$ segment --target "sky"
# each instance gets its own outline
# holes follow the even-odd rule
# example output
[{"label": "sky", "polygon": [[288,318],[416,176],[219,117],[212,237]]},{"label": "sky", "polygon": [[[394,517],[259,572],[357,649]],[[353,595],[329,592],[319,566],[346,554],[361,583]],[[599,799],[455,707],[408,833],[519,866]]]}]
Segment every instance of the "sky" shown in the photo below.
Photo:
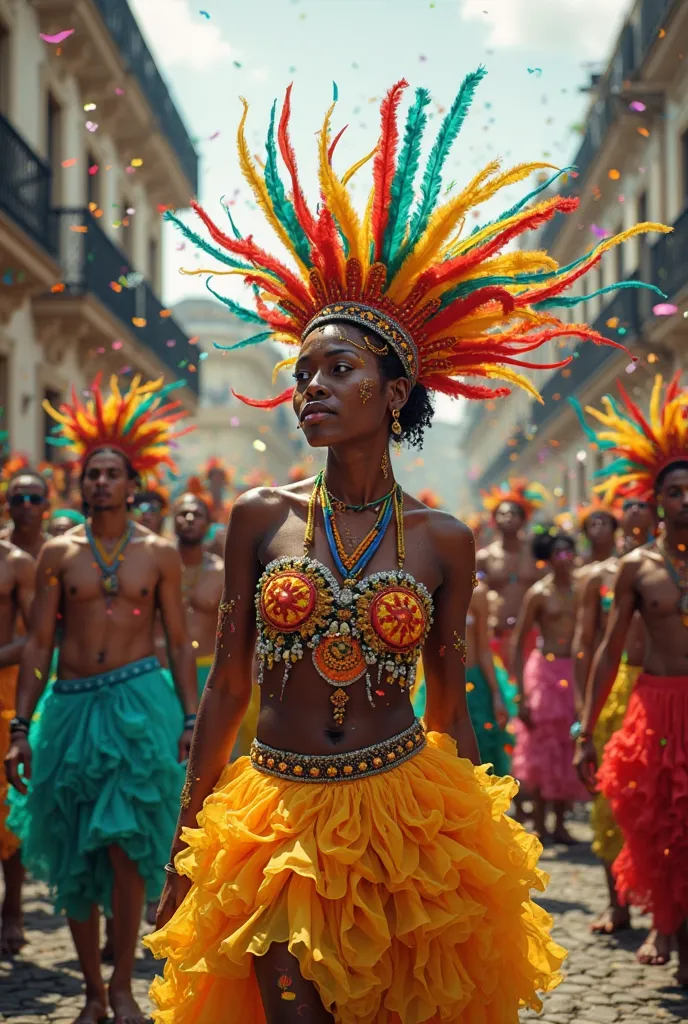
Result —
[{"label": "sky", "polygon": [[[262,157],[271,105],[293,81],[292,134],[305,190],[316,202],[316,134],[336,90],[339,96],[333,120],[334,129],[350,125],[338,148],[337,167],[345,168],[376,145],[379,103],[386,90],[401,77],[408,80],[407,105],[417,85],[429,87],[435,101],[426,148],[466,74],[482,63],[488,70],[445,172],[445,183],[465,184],[483,164],[499,156],[507,163],[544,159],[563,167],[577,152],[588,99],[579,89],[587,84],[592,69],[605,64],[631,0],[128,0],[200,154],[199,198],[214,218],[225,221],[219,198],[228,204],[240,230],[262,244],[276,245],[239,172],[234,141],[244,95],[250,106],[247,137],[253,152]],[[164,234],[164,297],[168,305],[186,296],[207,296],[202,279],[180,276],[179,267],[208,266],[208,257],[196,254],[169,225]],[[363,209],[370,184],[369,165],[360,174],[354,194]],[[240,283],[219,284],[233,297],[241,298]],[[519,190],[499,197],[505,207],[523,193]]]}]

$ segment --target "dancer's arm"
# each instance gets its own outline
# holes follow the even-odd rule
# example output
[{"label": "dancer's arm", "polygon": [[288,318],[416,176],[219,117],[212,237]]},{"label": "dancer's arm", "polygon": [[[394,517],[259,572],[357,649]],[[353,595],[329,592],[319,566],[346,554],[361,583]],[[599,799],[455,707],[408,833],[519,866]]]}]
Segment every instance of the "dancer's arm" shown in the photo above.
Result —
[{"label": "dancer's arm", "polygon": [[514,678],[518,688],[519,717],[526,725],[530,726],[530,714],[524,691],[523,674],[524,670],[523,651],[526,638],[537,623],[540,609],[542,590],[542,583],[537,581],[526,593],[522,609],[517,622],[512,643],[511,655]]},{"label": "dancer's arm", "polygon": [[477,661],[491,691],[494,713],[501,727],[506,723],[507,714],[497,680],[489,637],[489,607],[486,588],[481,584],[474,592],[470,607],[471,613],[474,617],[474,631]]},{"label": "dancer's arm", "polygon": [[[62,562],[66,546],[63,538],[56,538],[43,545],[36,568],[36,587],[31,626],[22,651],[17,689],[16,716],[29,722],[47,682],[53,649],[62,588],[61,581]],[[18,769],[22,766],[24,779],[31,779],[31,751],[27,734],[23,731],[16,731],[11,734],[11,745],[4,763],[8,781],[24,794],[27,790]]]},{"label": "dancer's arm", "polygon": [[[23,621],[26,631],[30,629],[30,615],[33,602],[35,582],[35,561],[29,554],[16,548],[10,559],[15,578],[15,597],[17,610]],[[10,642],[0,647],[0,669],[19,663],[27,638],[26,633],[21,636],[14,636]]]},{"label": "dancer's arm", "polygon": [[607,699],[617,675],[627,636],[636,606],[637,599],[635,585],[638,563],[635,552],[621,560],[614,585],[614,599],[609,615],[605,637],[595,655],[586,690],[586,700],[574,760],[580,779],[594,793],[597,766],[597,758],[592,735],[598,716]]},{"label": "dancer's arm", "polygon": [[475,764],[480,763],[477,741],[467,708],[465,684],[465,639],[466,617],[473,590],[473,571],[475,563],[474,537],[471,531],[446,513],[434,513],[431,521],[432,539],[442,561],[443,582],[434,594],[434,622],[423,650],[423,661],[426,677],[427,704],[424,720],[428,730],[447,733],[456,740],[460,756],[468,758]]},{"label": "dancer's arm", "polygon": [[[198,704],[195,657],[188,634],[182,601],[181,588],[182,566],[179,554],[171,544],[156,537],[155,541],[160,577],[157,593],[166,639],[168,658],[176,691],[185,715],[197,713]],[[180,760],[186,760],[189,754],[193,728],[184,730],[180,739],[179,750]]]},{"label": "dancer's arm", "polygon": [[[214,660],[203,693],[193,736],[178,822],[171,849],[171,861],[185,845],[181,837],[183,828],[196,826],[196,819],[207,796],[212,792],[229,760],[243,717],[250,700],[252,685],[252,665],[256,634],[254,596],[261,570],[257,547],[271,527],[274,511],[263,490],[250,492],[239,497],[233,506],[227,531],[225,550],[225,584],[219,611]],[[181,876],[168,875],[158,914],[158,926],[162,927],[172,915],[188,890],[191,881]]]},{"label": "dancer's arm", "polygon": [[574,675],[578,701],[583,704],[592,661],[594,653],[594,642],[598,631],[599,621],[601,572],[594,570],[586,578],[576,614],[576,623],[572,645],[572,652],[574,660]]}]

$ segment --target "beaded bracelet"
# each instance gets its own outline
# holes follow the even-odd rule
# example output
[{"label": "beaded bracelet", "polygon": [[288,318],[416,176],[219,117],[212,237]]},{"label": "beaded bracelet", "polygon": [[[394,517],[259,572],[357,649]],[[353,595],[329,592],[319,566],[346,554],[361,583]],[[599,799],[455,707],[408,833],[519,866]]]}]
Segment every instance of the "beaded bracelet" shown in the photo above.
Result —
[{"label": "beaded bracelet", "polygon": [[164,871],[169,875],[179,876],[173,862],[169,861],[164,867]]},{"label": "beaded bracelet", "polygon": [[193,714],[189,714],[184,717],[184,731],[194,728],[196,722],[197,716],[194,712]]},{"label": "beaded bracelet", "polygon": [[30,727],[30,720],[27,719],[20,716],[15,716],[10,722],[10,733],[15,732],[22,732],[28,734]]}]

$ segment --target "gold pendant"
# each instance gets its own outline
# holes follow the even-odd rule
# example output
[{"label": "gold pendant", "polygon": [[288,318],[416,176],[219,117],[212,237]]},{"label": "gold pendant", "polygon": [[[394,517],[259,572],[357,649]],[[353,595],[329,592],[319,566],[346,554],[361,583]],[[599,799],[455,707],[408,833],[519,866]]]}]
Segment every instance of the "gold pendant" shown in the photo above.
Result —
[{"label": "gold pendant", "polygon": [[333,705],[333,717],[337,725],[342,725],[345,715],[346,704],[349,702],[349,697],[343,689],[339,688],[330,697],[330,701]]}]

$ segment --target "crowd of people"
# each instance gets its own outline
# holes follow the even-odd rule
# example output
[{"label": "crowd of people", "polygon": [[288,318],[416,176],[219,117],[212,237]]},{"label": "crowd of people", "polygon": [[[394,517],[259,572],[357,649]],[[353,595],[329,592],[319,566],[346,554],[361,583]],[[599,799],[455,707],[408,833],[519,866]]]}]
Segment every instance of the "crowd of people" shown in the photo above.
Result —
[{"label": "crowd of people", "polygon": [[[241,398],[266,411],[288,400],[310,446],[327,450],[325,468],[314,478],[246,491],[227,507],[226,470],[218,459],[170,505],[159,476],[186,426],[172,383],[133,381],[47,408],[57,424],[51,438],[68,462],[78,501],[50,511],[46,478],[26,465],[7,481],[8,527],[0,548],[4,642],[0,647],[6,779],[0,834],[6,889],[2,918],[3,950],[16,955],[22,948],[21,888],[24,870],[47,883],[68,920],[87,990],[77,1024],[96,1024],[112,1010],[117,1024],[140,1024],[146,1017],[132,995],[131,978],[142,915],[157,919],[145,945],[166,964],[150,990],[157,1024],[330,1021],[340,1024],[419,1024],[432,1020],[510,1024],[560,982],[566,952],[552,937],[552,919],[531,895],[548,884],[538,864],[543,842],[573,843],[567,816],[573,803],[594,797],[595,846],[609,881],[610,900],[593,927],[606,934],[627,925],[630,903],[651,909],[655,926],[639,956],[660,963],[677,941],[680,983],[688,983],[688,686],[688,438],[688,388],[656,381],[647,417],[626,396],[580,412],[590,441],[610,458],[587,509],[548,521],[544,488],[513,480],[486,496],[489,537],[403,491],[394,478],[389,444],[422,445],[433,415],[433,392],[476,400],[504,398],[513,384],[535,394],[528,354],[556,337],[611,344],[585,324],[563,323],[553,310],[587,299],[561,295],[614,245],[639,232],[667,230],[660,224],[638,224],[563,268],[543,252],[508,249],[513,238],[576,208],[576,200],[551,195],[555,174],[496,219],[464,235],[468,215],[493,195],[547,165],[488,166],[461,193],[441,199],[442,169],[484,71],[468,76],[438,131],[420,186],[416,181],[430,95],[418,88],[402,134],[396,120],[406,81],[395,84],[382,102],[379,146],[339,177],[329,110],[318,140],[319,203],[311,208],[303,194],[290,135],[291,88],[270,121],[264,166],[254,163],[240,123],[239,154],[243,172],[291,262],[270,255],[232,221],[229,235],[194,201],[211,243],[170,212],[165,215],[226,274],[241,274],[256,302],[252,309],[209,289],[258,332],[241,346],[273,338],[292,346],[292,385],[273,399]],[[353,207],[347,182],[371,158],[374,182],[364,218]],[[114,962],[106,989],[102,959]]]}]

